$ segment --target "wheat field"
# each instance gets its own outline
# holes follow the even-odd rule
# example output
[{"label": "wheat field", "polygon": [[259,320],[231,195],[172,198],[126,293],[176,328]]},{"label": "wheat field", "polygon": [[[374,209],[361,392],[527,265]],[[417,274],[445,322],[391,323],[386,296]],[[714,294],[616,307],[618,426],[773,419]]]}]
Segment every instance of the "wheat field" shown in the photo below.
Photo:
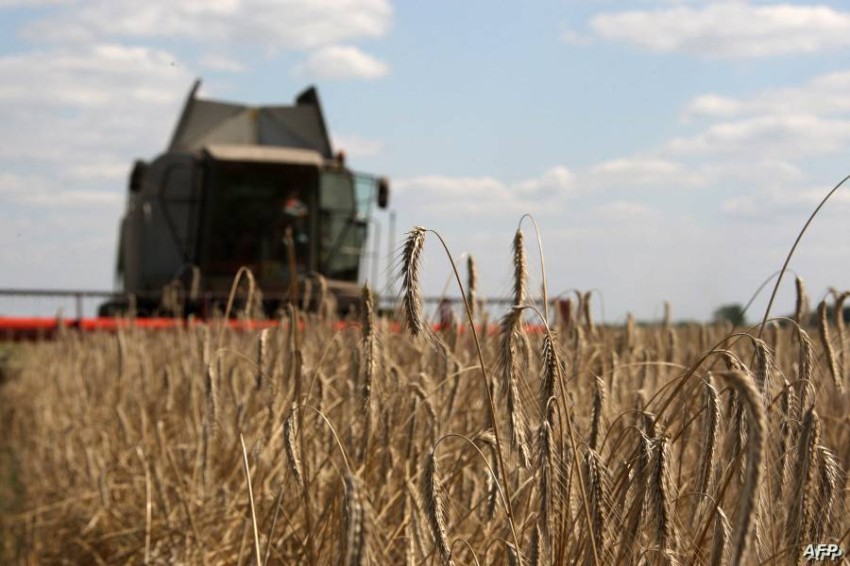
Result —
[{"label": "wheat field", "polygon": [[470,259],[462,291],[468,304],[454,324],[434,331],[423,315],[419,260],[430,233],[416,228],[407,237],[402,256],[401,332],[390,318],[376,316],[371,293],[364,291],[359,316],[342,328],[329,309],[306,313],[291,307],[276,327],[261,331],[234,330],[216,322],[159,333],[128,328],[115,334],[62,334],[51,342],[16,345],[0,390],[3,416],[0,443],[2,562],[28,564],[527,564],[799,564],[808,544],[831,543],[850,548],[845,469],[850,458],[847,337],[841,312],[846,294],[832,291],[827,301],[810,309],[804,286],[799,283],[797,316],[742,330],[727,324],[672,324],[669,315],[660,324],[595,325],[591,293],[579,293],[555,306],[531,302],[522,231],[514,239],[513,308],[496,321],[479,303],[475,265]]}]

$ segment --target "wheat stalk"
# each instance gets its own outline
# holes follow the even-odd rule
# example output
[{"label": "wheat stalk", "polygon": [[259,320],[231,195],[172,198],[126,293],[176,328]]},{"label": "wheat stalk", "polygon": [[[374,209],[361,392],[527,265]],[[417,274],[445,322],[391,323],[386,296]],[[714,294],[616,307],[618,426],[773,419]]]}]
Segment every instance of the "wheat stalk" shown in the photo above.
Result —
[{"label": "wheat stalk", "polygon": [[239,434],[243,457],[243,466],[246,479],[250,510],[251,514],[251,522],[253,529],[255,548],[255,558],[258,565],[262,564],[262,554],[260,549],[260,545],[253,491],[247,452],[243,435]]}]

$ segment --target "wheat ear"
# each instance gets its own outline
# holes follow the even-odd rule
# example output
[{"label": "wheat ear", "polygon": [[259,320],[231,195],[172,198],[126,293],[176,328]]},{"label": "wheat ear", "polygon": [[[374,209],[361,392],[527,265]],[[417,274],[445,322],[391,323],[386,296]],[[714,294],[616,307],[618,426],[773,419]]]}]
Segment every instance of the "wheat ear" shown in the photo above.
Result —
[{"label": "wheat ear", "polygon": [[769,398],[772,385],[772,377],[774,370],[774,361],[773,356],[766,342],[756,338],[754,342],[756,350],[756,360],[754,376],[758,386],[762,393],[764,399],[766,403]]},{"label": "wheat ear", "polygon": [[607,535],[609,515],[609,484],[604,466],[598,454],[593,449],[588,449],[585,461],[585,480],[587,484],[586,492],[589,499],[592,522],[590,527],[593,531],[593,535],[587,539],[588,551],[586,557],[586,563],[590,564],[594,563],[595,557],[603,557]]},{"label": "wheat ear", "polygon": [[520,456],[523,467],[528,467],[530,463],[530,453],[527,440],[528,435],[525,416],[523,412],[518,386],[520,366],[517,356],[517,344],[519,337],[522,310],[518,309],[513,309],[503,317],[501,325],[501,355],[500,359],[502,379],[502,387],[505,391],[508,411],[508,420],[511,437],[511,446]]},{"label": "wheat ear", "polygon": [[617,564],[631,563],[637,547],[635,543],[641,532],[641,527],[644,522],[647,499],[647,493],[651,470],[652,450],[652,441],[640,431],[639,444],[633,465],[634,473],[630,482],[629,489],[632,493],[630,506],[624,521],[624,527],[617,560]]},{"label": "wheat ear", "polygon": [[420,266],[426,231],[424,227],[416,226],[408,233],[402,254],[402,272],[401,276],[402,282],[403,304],[408,331],[415,337],[425,332],[425,323],[423,317],[423,300],[419,283],[420,277]]},{"label": "wheat ear", "polygon": [[726,563],[725,558],[727,554],[727,546],[731,530],[728,518],[722,509],[718,506],[716,510],[714,530],[714,542],[710,559],[711,566],[721,566]]},{"label": "wheat ear", "polygon": [[850,296],[850,292],[845,291],[836,297],[834,305],[834,315],[837,333],[838,345],[838,350],[839,368],[843,379],[846,374],[845,343],[846,324],[844,318],[844,301]]},{"label": "wheat ear", "polygon": [[818,446],[818,466],[819,470],[818,479],[819,487],[818,487],[816,507],[818,511],[818,520],[814,523],[812,531],[812,540],[825,540],[830,534],[834,526],[834,509],[837,498],[837,491],[841,482],[841,470],[835,452],[823,446]]},{"label": "wheat ear", "polygon": [[342,528],[343,532],[341,538],[343,545],[341,554],[344,566],[359,566],[366,562],[366,542],[365,515],[364,507],[359,495],[355,478],[348,474],[345,479],[345,487]]},{"label": "wheat ear", "polygon": [[539,534],[536,551],[532,551],[539,556],[544,554],[547,558],[544,563],[549,564],[551,541],[553,481],[552,467],[555,450],[553,434],[548,419],[544,419],[539,428],[538,442],[539,446],[539,474],[540,504],[538,524],[535,532]]},{"label": "wheat ear", "polygon": [[656,538],[662,553],[666,552],[675,539],[675,532],[674,513],[673,509],[675,497],[670,476],[670,469],[669,438],[665,433],[655,440],[656,445],[655,454],[655,465],[650,483],[649,497],[650,501],[649,506],[655,517],[656,525]]},{"label": "wheat ear", "polygon": [[437,471],[437,466],[435,453],[433,450],[428,457],[423,478],[423,499],[435,544],[440,554],[443,566],[453,565],[451,558],[451,551],[448,541],[445,507],[442,491]]},{"label": "wheat ear", "polygon": [[513,298],[513,305],[520,306],[526,302],[527,296],[527,265],[524,244],[524,238],[522,230],[518,229],[515,234],[512,245],[514,273]]},{"label": "wheat ear", "polygon": [[603,406],[606,398],[605,385],[602,379],[598,375],[595,379],[595,384],[592,404],[590,437],[588,444],[591,449],[597,450],[600,435]]},{"label": "wheat ear", "polygon": [[827,302],[824,300],[819,303],[818,310],[818,323],[820,337],[825,353],[833,383],[836,389],[840,393],[844,392],[843,382],[838,365],[838,360],[831,340],[827,308]]},{"label": "wheat ear", "polygon": [[264,370],[266,363],[267,339],[268,341],[269,328],[263,330],[260,334],[257,347],[257,365],[255,377],[255,382],[256,390],[258,391],[262,389],[264,380]]},{"label": "wheat ear", "polygon": [[364,286],[362,291],[361,314],[362,349],[363,350],[362,359],[363,380],[361,397],[367,416],[370,412],[372,386],[377,366],[377,351],[374,306],[374,301],[372,293],[368,287]]},{"label": "wheat ear", "polygon": [[592,291],[587,291],[584,295],[582,303],[583,303],[584,313],[583,311],[585,324],[588,332],[592,335],[594,334],[596,329],[591,306]]},{"label": "wheat ear", "polygon": [[795,310],[795,320],[799,326],[803,326],[808,322],[809,306],[809,300],[804,281],[801,277],[797,276],[795,279],[796,297]]},{"label": "wheat ear", "polygon": [[717,389],[707,380],[705,386],[705,403],[702,450],[696,486],[697,493],[708,494],[711,486],[712,473],[719,436],[720,409]]},{"label": "wheat ear", "polygon": [[795,489],[791,492],[793,498],[789,512],[786,533],[799,549],[797,556],[798,562],[802,556],[802,545],[804,541],[810,540],[813,515],[813,505],[815,500],[818,446],[820,439],[820,422],[817,412],[812,408],[805,413],[802,428],[798,441],[794,477],[796,482]]},{"label": "wheat ear", "polygon": [[478,299],[477,287],[478,275],[474,257],[471,254],[467,256],[467,300],[470,310],[470,314],[474,320],[477,313]]},{"label": "wheat ear", "polygon": [[778,479],[774,493],[776,499],[781,500],[783,495],[790,465],[787,453],[793,441],[794,425],[799,420],[797,398],[793,389],[785,378],[783,378],[784,386],[779,398],[782,420],[777,440],[776,450]]},{"label": "wheat ear", "polygon": [[290,415],[286,420],[284,424],[284,430],[285,448],[289,461],[291,470],[297,482],[302,489],[306,489],[306,484],[300,455],[298,423],[296,416],[298,409],[297,405],[293,403]]},{"label": "wheat ear", "polygon": [[740,518],[736,525],[732,540],[732,559],[731,563],[736,565],[742,563],[749,541],[750,535],[754,521],[753,517],[763,477],[763,463],[767,424],[766,412],[752,378],[746,373],[739,371],[731,371],[720,374],[726,379],[731,382],[747,405],[749,414],[747,467],[740,499]]}]

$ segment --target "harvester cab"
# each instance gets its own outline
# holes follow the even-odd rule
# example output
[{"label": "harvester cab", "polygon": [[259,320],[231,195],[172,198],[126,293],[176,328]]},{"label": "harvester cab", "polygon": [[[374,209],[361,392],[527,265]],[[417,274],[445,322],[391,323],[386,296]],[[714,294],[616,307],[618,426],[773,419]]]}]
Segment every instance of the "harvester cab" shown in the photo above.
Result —
[{"label": "harvester cab", "polygon": [[[191,89],[168,150],[149,162],[137,161],[130,175],[127,209],[120,226],[117,277],[126,295],[135,298],[134,310],[141,315],[177,309],[164,305],[165,292],[176,285],[182,289],[180,311],[208,314],[211,302],[226,297],[238,269],[250,268],[260,289],[270,298],[264,305],[269,314],[290,297],[291,290],[304,289],[305,282],[321,275],[343,313],[359,298],[358,280],[373,206],[387,207],[389,189],[386,179],[353,172],[346,166],[343,153],[333,153],[317,92],[312,86],[300,94],[293,105],[256,107],[197,98],[198,80]],[[129,309],[128,301],[113,301],[100,307],[103,316]]]}]

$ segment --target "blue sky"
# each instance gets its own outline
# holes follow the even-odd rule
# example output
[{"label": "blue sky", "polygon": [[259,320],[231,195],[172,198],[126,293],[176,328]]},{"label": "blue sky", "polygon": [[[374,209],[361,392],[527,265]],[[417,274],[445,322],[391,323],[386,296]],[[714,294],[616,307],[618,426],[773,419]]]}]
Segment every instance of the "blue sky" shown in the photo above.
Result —
[{"label": "blue sky", "polygon": [[[745,302],[763,280],[779,268],[799,228],[822,196],[850,170],[850,9],[840,2],[551,1],[533,3],[357,0],[286,1],[256,0],[168,1],[0,1],[0,239],[0,287],[112,288],[117,225],[124,205],[126,175],[134,158],[151,158],[164,149],[183,99],[195,77],[203,78],[203,96],[253,103],[285,103],[308,84],[317,84],[336,146],[345,149],[354,168],[390,176],[399,233],[416,224],[439,230],[456,254],[472,253],[477,259],[485,295],[504,295],[510,286],[509,251],[512,234],[522,213],[533,212],[542,230],[551,293],[577,288],[601,290],[606,319],[619,322],[629,310],[641,318],[659,317],[663,300],[671,301],[676,318],[706,318],[721,303]],[[839,193],[810,231],[792,263],[817,301],[828,287],[848,288],[848,197]],[[428,292],[438,293],[445,282],[448,264],[430,243],[424,278]],[[789,311],[794,288],[788,280],[776,312]],[[378,217],[386,236],[387,216]]]}]

